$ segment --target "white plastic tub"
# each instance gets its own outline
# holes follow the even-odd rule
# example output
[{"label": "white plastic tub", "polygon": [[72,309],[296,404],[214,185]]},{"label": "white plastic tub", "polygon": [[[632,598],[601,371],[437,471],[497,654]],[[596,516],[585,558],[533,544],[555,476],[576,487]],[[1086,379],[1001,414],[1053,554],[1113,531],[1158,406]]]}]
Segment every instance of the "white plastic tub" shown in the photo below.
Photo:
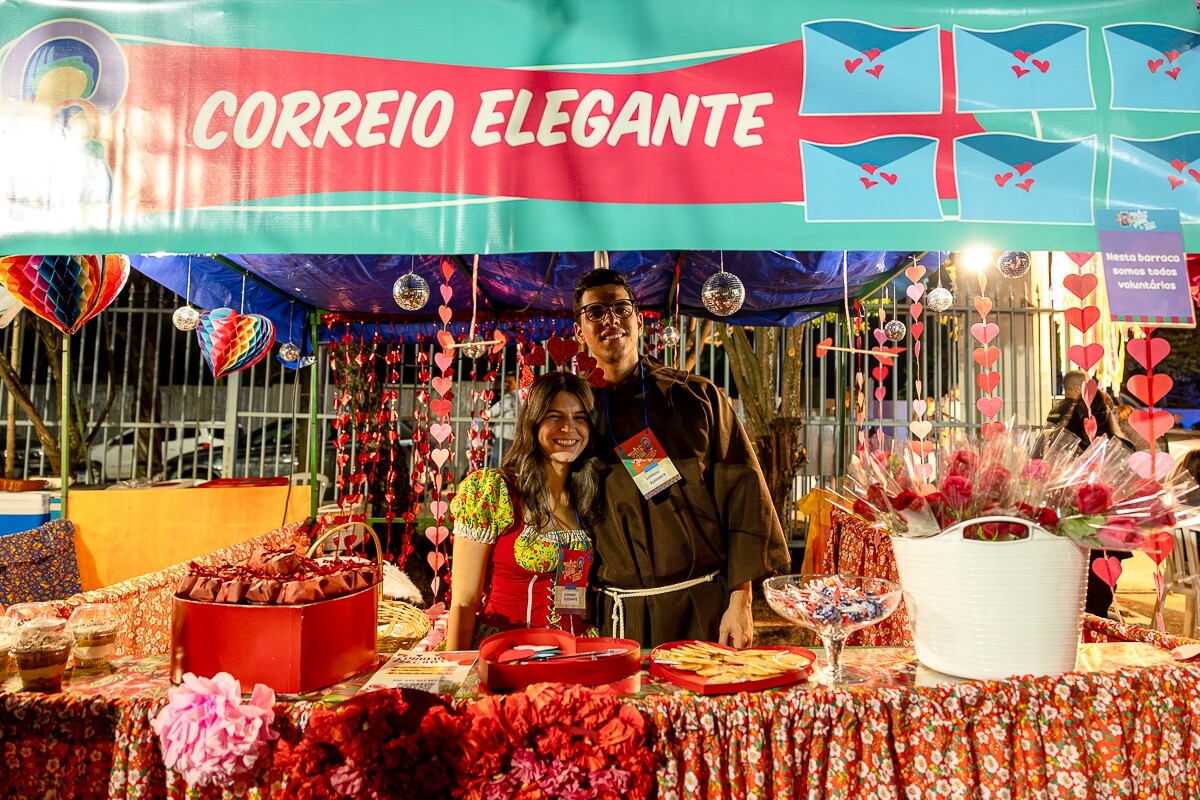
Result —
[{"label": "white plastic tub", "polygon": [[[913,633],[916,656],[923,665],[942,673],[972,679],[1001,679],[1016,675],[1053,675],[1074,669],[1081,633],[1089,554],[1066,538],[1058,537],[1025,520],[1005,517],[988,517],[957,524],[935,536],[923,539],[893,537],[891,541]],[[1018,522],[1030,528],[1029,538],[1005,543],[963,539],[963,528],[986,521]]]}]

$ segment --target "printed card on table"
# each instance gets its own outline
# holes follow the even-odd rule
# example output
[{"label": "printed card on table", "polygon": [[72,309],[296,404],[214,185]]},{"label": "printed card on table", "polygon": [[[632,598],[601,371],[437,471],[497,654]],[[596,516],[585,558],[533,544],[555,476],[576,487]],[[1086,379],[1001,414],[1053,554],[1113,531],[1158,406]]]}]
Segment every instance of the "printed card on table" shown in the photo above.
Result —
[{"label": "printed card on table", "polygon": [[1110,154],[1111,162],[1107,205],[1111,208],[1124,207],[1147,209],[1177,209],[1184,223],[1200,223],[1200,131],[1162,139],[1148,140],[1129,139],[1117,136],[1111,138]]},{"label": "printed card on table", "polygon": [[478,657],[477,651],[450,651],[434,653],[401,651],[394,654],[363,686],[360,693],[383,689],[409,688],[440,694],[450,694],[456,691],[468,677]]},{"label": "printed card on table", "polygon": [[1088,30],[1081,25],[1062,23],[1039,23],[1002,30],[987,31],[958,27],[954,28],[954,43],[958,112],[963,113],[1020,110],[1090,110],[1095,107],[1088,58]]},{"label": "printed card on table", "polygon": [[957,184],[961,220],[968,221],[1049,223],[1090,225],[1094,223],[1093,190],[1097,144],[1095,135],[1077,140],[1045,141],[1015,134],[989,134],[962,136],[954,141]]},{"label": "printed card on table", "polygon": [[804,84],[801,103],[801,114],[941,114],[943,96],[939,28],[909,29],[886,28],[855,20],[826,20],[803,24],[804,64]]},{"label": "printed card on table", "polygon": [[1200,111],[1200,33],[1168,25],[1135,23],[1108,26],[1103,29],[1112,75],[1112,108],[1133,110]]},{"label": "printed card on table", "polygon": [[942,217],[936,186],[936,162],[938,143],[934,138],[918,136],[890,136],[847,145],[829,145],[801,141],[806,220],[814,221],[940,221]]}]

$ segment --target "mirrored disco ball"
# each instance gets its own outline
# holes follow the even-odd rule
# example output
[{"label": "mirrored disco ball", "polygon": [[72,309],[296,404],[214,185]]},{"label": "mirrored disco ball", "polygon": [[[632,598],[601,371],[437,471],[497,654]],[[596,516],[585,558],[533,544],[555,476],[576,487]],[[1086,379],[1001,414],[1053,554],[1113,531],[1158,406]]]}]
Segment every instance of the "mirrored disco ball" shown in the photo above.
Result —
[{"label": "mirrored disco ball", "polygon": [[675,347],[680,342],[680,332],[675,326],[668,325],[663,327],[660,333],[660,341],[663,346],[668,347]]},{"label": "mirrored disco ball", "polygon": [[300,349],[295,343],[287,342],[280,346],[278,356],[282,361],[290,363],[295,362],[299,359],[300,353]]},{"label": "mirrored disco ball", "polygon": [[903,339],[907,331],[905,323],[897,318],[889,321],[885,324],[883,329],[885,338],[891,342],[897,342]]},{"label": "mirrored disco ball", "polygon": [[428,302],[430,295],[429,283],[422,277],[414,273],[407,273],[400,276],[393,285],[393,298],[399,307],[408,311],[414,311],[422,309]]},{"label": "mirrored disco ball", "polygon": [[701,298],[704,307],[711,313],[718,316],[728,316],[738,311],[744,303],[746,294],[742,281],[734,274],[727,272],[718,272],[707,279],[702,287]]},{"label": "mirrored disco ball", "polygon": [[954,298],[950,290],[939,286],[931,290],[928,294],[926,300],[926,305],[927,309],[933,312],[938,313],[944,312],[952,306]]},{"label": "mirrored disco ball", "polygon": [[486,355],[494,343],[490,340],[486,340],[477,335],[471,335],[459,349],[463,356],[470,359],[476,359]]},{"label": "mirrored disco ball", "polygon": [[997,262],[998,271],[1005,277],[1012,279],[1024,277],[1029,271],[1031,264],[1029,253],[1024,251],[1007,251],[1002,254]]},{"label": "mirrored disco ball", "polygon": [[172,323],[178,330],[185,331],[194,331],[198,324],[200,319],[200,312],[188,304],[175,310],[172,316]]}]

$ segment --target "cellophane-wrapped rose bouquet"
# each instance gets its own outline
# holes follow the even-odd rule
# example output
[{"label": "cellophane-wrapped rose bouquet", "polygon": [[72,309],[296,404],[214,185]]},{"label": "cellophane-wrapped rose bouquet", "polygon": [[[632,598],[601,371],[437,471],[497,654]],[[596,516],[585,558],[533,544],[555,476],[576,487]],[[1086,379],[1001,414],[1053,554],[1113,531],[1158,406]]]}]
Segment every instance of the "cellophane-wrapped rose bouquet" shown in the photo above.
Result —
[{"label": "cellophane-wrapped rose bouquet", "polygon": [[1150,533],[1178,526],[1179,508],[1195,504],[1200,491],[1187,473],[1148,479],[1140,476],[1130,460],[1132,454],[1119,442],[1101,437],[1080,453],[1078,438],[1067,432],[1034,433],[1009,429],[989,440],[960,437],[943,445],[932,465],[917,456],[906,442],[889,441],[879,436],[869,437],[853,458],[844,484],[855,512],[894,535],[919,538],[934,535],[954,524],[965,523],[964,536],[976,540],[1003,541],[1025,538],[1028,525],[994,518],[1007,517],[1028,521],[1056,535],[1067,537],[1090,549],[1136,550]]}]

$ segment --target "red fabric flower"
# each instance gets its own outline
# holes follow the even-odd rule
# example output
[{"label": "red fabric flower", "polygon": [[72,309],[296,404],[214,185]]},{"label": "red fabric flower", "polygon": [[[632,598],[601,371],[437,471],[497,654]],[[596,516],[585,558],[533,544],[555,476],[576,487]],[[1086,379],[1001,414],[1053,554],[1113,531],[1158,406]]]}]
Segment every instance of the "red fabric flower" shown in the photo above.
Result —
[{"label": "red fabric flower", "polygon": [[1080,487],[1076,493],[1076,506],[1082,514],[1088,515],[1102,513],[1111,506],[1112,500],[1111,490],[1103,484],[1091,483]]}]

